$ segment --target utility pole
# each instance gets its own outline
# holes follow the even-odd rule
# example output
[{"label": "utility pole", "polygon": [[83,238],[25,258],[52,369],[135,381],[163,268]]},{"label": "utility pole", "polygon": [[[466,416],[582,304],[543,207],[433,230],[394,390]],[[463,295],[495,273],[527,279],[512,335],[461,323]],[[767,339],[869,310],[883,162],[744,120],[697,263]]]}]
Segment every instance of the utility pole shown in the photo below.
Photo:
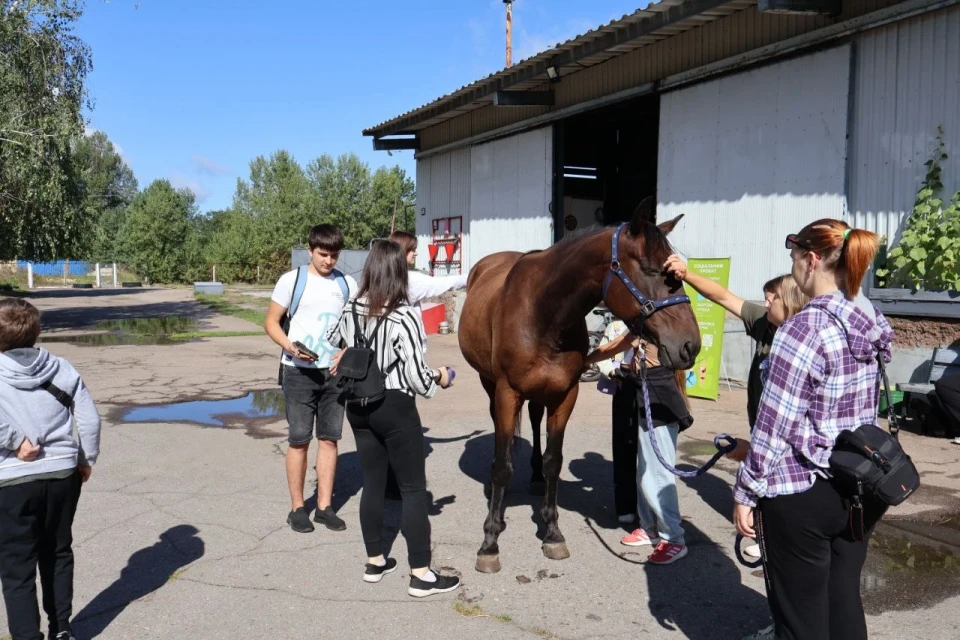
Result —
[{"label": "utility pole", "polygon": [[512,6],[513,0],[502,0],[506,6],[506,68],[512,67]]}]

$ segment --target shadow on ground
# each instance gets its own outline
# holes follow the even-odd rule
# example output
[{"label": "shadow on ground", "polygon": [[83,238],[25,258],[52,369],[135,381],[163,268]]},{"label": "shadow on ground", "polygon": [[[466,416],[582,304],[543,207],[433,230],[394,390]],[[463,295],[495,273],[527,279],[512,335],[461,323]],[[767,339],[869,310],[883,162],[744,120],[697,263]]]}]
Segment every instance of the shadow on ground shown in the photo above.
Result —
[{"label": "shadow on ground", "polygon": [[179,570],[201,558],[205,552],[205,545],[194,526],[185,524],[173,527],[161,534],[157,542],[134,553],[116,581],[99,594],[76,615],[72,624],[74,635],[80,638],[92,638],[101,635],[129,604],[156,591],[172,580],[176,579]]}]

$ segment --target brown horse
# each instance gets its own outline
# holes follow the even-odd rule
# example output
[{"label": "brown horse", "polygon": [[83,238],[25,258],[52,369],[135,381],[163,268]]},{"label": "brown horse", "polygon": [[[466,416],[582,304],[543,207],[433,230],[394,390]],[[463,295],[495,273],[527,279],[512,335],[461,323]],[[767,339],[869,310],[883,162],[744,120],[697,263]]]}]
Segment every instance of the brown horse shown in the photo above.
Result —
[{"label": "brown horse", "polygon": [[[532,253],[502,252],[481,259],[470,272],[466,300],[458,330],[460,348],[467,361],[479,374],[490,401],[490,410],[495,426],[495,458],[492,466],[489,512],[484,525],[485,539],[478,553],[476,570],[487,573],[500,571],[498,537],[502,529],[502,500],[512,475],[511,446],[524,401],[529,402],[534,435],[532,491],[541,477],[545,478],[545,497],[540,514],[547,528],[541,549],[546,557],[560,560],[570,556],[557,523],[557,486],[562,464],[562,446],[565,428],[577,399],[579,379],[588,349],[587,314],[603,300],[612,313],[636,329],[642,321],[644,334],[658,346],[661,364],[674,369],[690,369],[700,348],[700,332],[689,302],[656,309],[651,304],[683,293],[681,283],[664,273],[662,266],[671,251],[666,237],[681,217],[656,226],[651,197],[639,205],[627,230],[607,229],[555,245],[546,250]],[[539,424],[545,410],[547,414],[547,444],[540,460]],[[614,241],[619,252],[617,261],[612,258]],[[618,267],[623,277],[611,277]]]}]

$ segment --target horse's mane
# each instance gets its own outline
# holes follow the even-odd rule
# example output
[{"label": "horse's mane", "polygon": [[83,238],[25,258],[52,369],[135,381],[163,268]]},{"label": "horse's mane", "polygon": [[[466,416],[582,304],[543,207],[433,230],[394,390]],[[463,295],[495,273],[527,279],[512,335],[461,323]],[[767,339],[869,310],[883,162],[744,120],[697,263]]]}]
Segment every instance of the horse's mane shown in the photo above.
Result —
[{"label": "horse's mane", "polygon": [[[662,262],[673,253],[673,249],[664,233],[653,222],[649,222],[644,225],[643,234],[644,244],[647,258],[655,262]],[[563,237],[560,242],[554,245],[561,247],[579,242],[600,235],[612,227],[604,227],[576,235]],[[531,251],[526,256],[537,251]]]}]

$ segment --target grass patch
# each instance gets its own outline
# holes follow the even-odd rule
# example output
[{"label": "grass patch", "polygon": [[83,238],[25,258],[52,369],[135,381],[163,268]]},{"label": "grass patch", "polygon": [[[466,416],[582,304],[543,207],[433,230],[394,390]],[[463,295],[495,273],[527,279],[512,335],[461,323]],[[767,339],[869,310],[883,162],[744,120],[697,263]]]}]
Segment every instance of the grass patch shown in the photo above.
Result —
[{"label": "grass patch", "polygon": [[485,613],[480,605],[467,603],[462,601],[455,601],[453,607],[457,614],[463,617],[476,617],[491,618],[504,623],[512,623],[511,616],[504,614],[489,614]]},{"label": "grass patch", "polygon": [[194,295],[198,302],[219,313],[239,318],[260,326],[264,326],[266,315],[265,311],[256,310],[240,306],[228,300],[224,300],[221,296],[208,294],[201,294],[199,293]]},{"label": "grass patch", "polygon": [[25,296],[27,292],[16,282],[12,281],[2,281],[0,284],[0,297],[21,297]]},{"label": "grass patch", "polygon": [[188,569],[188,567],[181,567],[175,571],[168,577],[167,582],[174,582],[185,573]]},{"label": "grass patch", "polygon": [[261,336],[266,334],[262,331],[194,331],[190,332],[174,333],[168,337],[173,340],[184,340],[232,337],[238,337]]}]

